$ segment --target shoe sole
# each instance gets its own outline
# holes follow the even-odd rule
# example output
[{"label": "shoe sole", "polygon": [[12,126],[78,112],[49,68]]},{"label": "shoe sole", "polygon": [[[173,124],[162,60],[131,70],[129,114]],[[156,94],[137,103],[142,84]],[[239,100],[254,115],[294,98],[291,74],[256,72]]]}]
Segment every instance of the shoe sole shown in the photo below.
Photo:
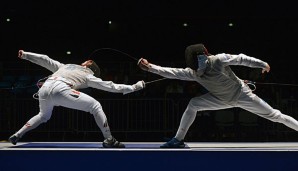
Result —
[{"label": "shoe sole", "polygon": [[180,145],[182,146],[174,146],[176,147],[172,146],[160,146],[160,148],[185,148],[185,145]]}]

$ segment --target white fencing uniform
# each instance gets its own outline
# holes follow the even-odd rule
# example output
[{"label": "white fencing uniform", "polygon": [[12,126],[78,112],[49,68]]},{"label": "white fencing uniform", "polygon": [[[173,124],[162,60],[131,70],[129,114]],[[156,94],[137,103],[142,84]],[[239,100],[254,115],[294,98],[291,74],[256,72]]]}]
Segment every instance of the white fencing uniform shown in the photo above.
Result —
[{"label": "white fencing uniform", "polygon": [[106,116],[99,102],[85,93],[77,91],[77,89],[91,87],[115,93],[120,93],[127,94],[144,88],[144,82],[140,81],[132,85],[116,84],[111,81],[104,81],[94,76],[92,70],[84,66],[72,64],[63,64],[57,61],[51,59],[45,55],[28,52],[24,52],[21,58],[27,60],[44,67],[53,72],[53,73],[45,82],[38,92],[39,98],[39,104],[40,112],[29,120],[15,135],[18,137],[22,137],[27,132],[35,128],[41,124],[49,120],[52,114],[53,108],[55,106],[60,106],[92,113],[98,126],[102,131],[104,138],[110,138],[112,137]]},{"label": "white fencing uniform", "polygon": [[181,119],[179,128],[176,134],[175,138],[179,140],[183,140],[189,128],[195,119],[197,111],[228,109],[226,108],[238,107],[246,110],[272,121],[281,123],[297,131],[298,131],[298,122],[293,118],[283,114],[278,110],[274,109],[268,104],[251,91],[251,89],[240,79],[236,76],[229,66],[230,65],[240,65],[255,68],[265,68],[267,63],[255,58],[242,54],[236,55],[226,54],[222,54],[212,55],[208,56],[206,67],[204,71],[200,70],[196,71],[189,68],[175,68],[163,67],[152,64],[149,64],[149,69],[148,71],[162,76],[167,78],[184,80],[189,81],[196,81],[209,91],[208,93],[191,99]]}]

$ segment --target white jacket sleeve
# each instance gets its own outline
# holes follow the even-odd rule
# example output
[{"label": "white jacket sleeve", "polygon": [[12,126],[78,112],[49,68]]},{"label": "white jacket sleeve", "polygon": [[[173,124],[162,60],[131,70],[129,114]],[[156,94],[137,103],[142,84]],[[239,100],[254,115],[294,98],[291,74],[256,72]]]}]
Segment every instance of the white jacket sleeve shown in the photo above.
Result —
[{"label": "white jacket sleeve", "polygon": [[245,66],[253,68],[265,68],[267,64],[267,63],[259,59],[257,59],[253,57],[248,56],[244,54],[235,55],[227,54],[219,54],[216,56],[218,56],[220,60],[224,65],[224,66],[231,65],[238,65]]},{"label": "white jacket sleeve", "polygon": [[54,73],[55,72],[62,66],[65,65],[61,63],[48,57],[47,55],[40,54],[29,52],[24,52],[22,56],[20,57],[23,59],[25,59],[31,62],[39,65],[49,70]]},{"label": "white jacket sleeve", "polygon": [[144,88],[145,87],[145,83],[141,81],[137,82],[137,83],[132,85],[120,84],[113,83],[112,81],[103,81],[103,80],[92,75],[89,75],[87,79],[87,85],[90,87],[106,91],[116,93],[120,93],[127,94]]},{"label": "white jacket sleeve", "polygon": [[189,68],[184,68],[186,69],[181,68],[177,68],[163,67],[149,63],[150,66],[148,71],[159,75],[167,78],[174,79],[184,80],[191,81],[195,80],[194,76],[195,76],[195,71]]}]

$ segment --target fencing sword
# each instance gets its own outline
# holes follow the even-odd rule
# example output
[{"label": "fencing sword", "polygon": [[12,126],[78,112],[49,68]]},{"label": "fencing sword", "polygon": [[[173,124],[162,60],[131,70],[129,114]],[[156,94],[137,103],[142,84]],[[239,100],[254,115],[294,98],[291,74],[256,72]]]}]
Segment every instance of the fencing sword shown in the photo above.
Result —
[{"label": "fencing sword", "polygon": [[158,79],[151,81],[145,82],[146,85],[152,83],[159,81],[161,81],[166,79],[168,78],[160,78],[162,79]]}]

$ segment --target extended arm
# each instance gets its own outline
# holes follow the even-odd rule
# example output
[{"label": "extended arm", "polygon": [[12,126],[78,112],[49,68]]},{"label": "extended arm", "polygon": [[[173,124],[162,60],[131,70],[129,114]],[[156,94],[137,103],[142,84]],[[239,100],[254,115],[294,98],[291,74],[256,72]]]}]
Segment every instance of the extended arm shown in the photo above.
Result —
[{"label": "extended arm", "polygon": [[135,84],[132,85],[120,84],[113,83],[112,81],[103,81],[103,80],[92,75],[91,74],[88,78],[88,86],[94,88],[99,89],[110,92],[117,93],[121,93],[126,94],[143,89],[145,86],[145,82],[143,81],[139,81]]},{"label": "extended arm", "polygon": [[262,73],[271,71],[270,70],[270,68],[269,64],[259,59],[245,55],[245,54],[234,55],[228,54],[218,54],[219,58],[224,64],[225,65],[240,65],[249,67],[254,68],[262,68]]},{"label": "extended arm", "polygon": [[188,68],[182,69],[184,68],[177,68],[163,67],[149,63],[146,59],[142,58],[138,61],[138,65],[142,70],[151,72],[167,78],[173,79],[177,79],[184,80],[193,81],[194,79],[195,72],[192,69]]},{"label": "extended arm", "polygon": [[61,63],[48,57],[47,55],[39,54],[30,52],[26,52],[22,50],[19,50],[18,55],[19,58],[24,59],[25,59],[31,62],[39,65],[53,72],[57,71],[60,67],[64,65],[64,64]]}]

